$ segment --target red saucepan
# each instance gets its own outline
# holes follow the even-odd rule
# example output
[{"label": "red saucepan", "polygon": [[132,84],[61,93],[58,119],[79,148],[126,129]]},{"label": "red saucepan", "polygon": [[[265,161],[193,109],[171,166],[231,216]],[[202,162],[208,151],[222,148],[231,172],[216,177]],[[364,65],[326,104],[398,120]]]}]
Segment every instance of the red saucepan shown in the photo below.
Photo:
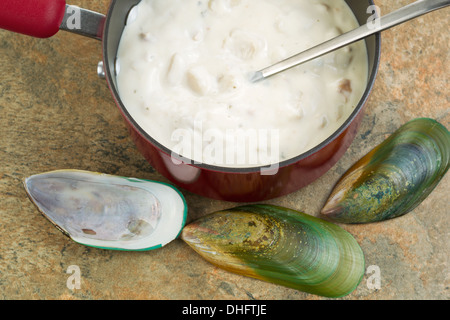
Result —
[{"label": "red saucepan", "polygon": [[[128,13],[141,0],[112,0],[106,16],[87,10],[72,7],[66,4],[64,0],[0,0],[0,28],[42,38],[51,37],[61,29],[77,33],[101,40],[103,44],[103,62],[99,66],[99,73],[104,75],[114,98],[130,130],[131,135],[138,148],[152,166],[176,185],[197,194],[212,198],[237,202],[249,202],[266,200],[287,194],[308,185],[329,170],[345,152],[354,138],[363,116],[363,111],[373,86],[379,65],[380,53],[380,34],[365,39],[368,51],[369,67],[369,77],[367,87],[362,98],[352,114],[338,130],[325,141],[311,150],[294,158],[277,164],[277,170],[264,175],[260,173],[265,171],[261,167],[247,168],[231,168],[192,163],[188,160],[182,163],[171,160],[171,151],[147,134],[130,115],[122,101],[118,92],[115,71],[115,62],[120,40]],[[361,24],[365,24],[372,13],[366,9],[373,4],[372,0],[345,0]]]}]

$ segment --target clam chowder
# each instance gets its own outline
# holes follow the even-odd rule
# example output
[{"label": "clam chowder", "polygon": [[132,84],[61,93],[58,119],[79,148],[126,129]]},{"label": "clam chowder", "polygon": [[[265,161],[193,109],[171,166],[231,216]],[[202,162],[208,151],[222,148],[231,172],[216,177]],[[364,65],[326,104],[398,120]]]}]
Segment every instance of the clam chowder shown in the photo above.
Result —
[{"label": "clam chowder", "polygon": [[256,83],[249,81],[250,74],[357,27],[356,19],[344,0],[142,0],[130,13],[120,43],[116,66],[118,87],[121,100],[138,125],[157,141],[177,154],[197,162],[226,167],[253,167],[275,163],[295,157],[318,145],[335,132],[351,114],[361,98],[367,84],[368,64],[365,43],[361,41]]}]

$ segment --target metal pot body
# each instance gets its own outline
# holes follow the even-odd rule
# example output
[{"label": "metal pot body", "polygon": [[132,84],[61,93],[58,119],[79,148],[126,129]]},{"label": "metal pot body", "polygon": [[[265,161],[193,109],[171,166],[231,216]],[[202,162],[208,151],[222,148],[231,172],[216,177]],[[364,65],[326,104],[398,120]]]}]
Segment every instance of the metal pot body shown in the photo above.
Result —
[{"label": "metal pot body", "polygon": [[[363,117],[363,112],[374,83],[378,68],[380,55],[380,33],[370,37],[365,40],[368,49],[369,67],[369,76],[367,88],[361,100],[353,113],[340,129],[328,139],[310,151],[286,162],[278,163],[276,171],[263,174],[262,168],[245,168],[237,169],[211,166],[197,163],[174,161],[169,150],[150,137],[133,119],[122,102],[117,87],[115,72],[115,61],[120,40],[127,16],[133,6],[139,3],[139,0],[113,0],[108,11],[103,38],[103,47],[105,71],[107,81],[116,103],[125,119],[137,148],[155,169],[176,185],[193,193],[215,199],[236,202],[255,202],[275,198],[295,191],[309,184],[327,172],[342,156],[353,141]],[[365,24],[370,16],[368,7],[374,4],[371,0],[346,0],[348,4],[355,14],[360,24]]]}]

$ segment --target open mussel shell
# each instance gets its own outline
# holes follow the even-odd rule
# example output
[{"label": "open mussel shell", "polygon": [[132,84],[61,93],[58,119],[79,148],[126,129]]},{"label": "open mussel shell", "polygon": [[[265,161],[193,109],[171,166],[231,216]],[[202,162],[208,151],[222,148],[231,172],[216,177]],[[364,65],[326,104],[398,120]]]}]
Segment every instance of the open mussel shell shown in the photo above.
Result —
[{"label": "open mussel shell", "polygon": [[66,235],[81,244],[104,249],[127,250],[149,250],[161,247],[178,237],[185,223],[187,212],[187,206],[184,198],[178,190],[165,183],[76,170],[58,170],[29,177],[24,182],[25,188],[30,198],[44,216]]},{"label": "open mussel shell", "polygon": [[334,221],[345,223],[367,223],[386,220],[406,214],[420,204],[433,190],[449,169],[450,149],[450,133],[444,126],[434,120],[425,118],[419,118],[406,123],[388,138],[356,163],[343,175],[336,185],[322,210],[322,214]]},{"label": "open mussel shell", "polygon": [[199,219],[186,226],[182,231],[181,238],[200,255],[213,264],[226,270],[242,275],[293,288],[302,291],[326,297],[339,297],[349,294],[358,286],[364,274],[364,254],[353,236],[337,225],[309,215],[282,207],[267,205],[248,205],[210,214]]}]

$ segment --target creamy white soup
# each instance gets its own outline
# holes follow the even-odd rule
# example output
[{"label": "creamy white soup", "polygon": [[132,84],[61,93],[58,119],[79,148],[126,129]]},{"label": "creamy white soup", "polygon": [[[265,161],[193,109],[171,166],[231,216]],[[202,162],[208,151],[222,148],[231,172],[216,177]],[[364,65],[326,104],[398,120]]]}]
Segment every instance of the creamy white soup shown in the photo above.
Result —
[{"label": "creamy white soup", "polygon": [[157,141],[177,154],[200,163],[230,167],[257,167],[289,159],[305,152],[321,143],[338,129],[353,111],[361,98],[367,83],[368,64],[365,42],[359,42],[256,83],[249,81],[250,74],[357,27],[356,18],[343,0],[142,0],[130,13],[120,42],[116,68],[118,87],[121,100],[138,125]]}]

